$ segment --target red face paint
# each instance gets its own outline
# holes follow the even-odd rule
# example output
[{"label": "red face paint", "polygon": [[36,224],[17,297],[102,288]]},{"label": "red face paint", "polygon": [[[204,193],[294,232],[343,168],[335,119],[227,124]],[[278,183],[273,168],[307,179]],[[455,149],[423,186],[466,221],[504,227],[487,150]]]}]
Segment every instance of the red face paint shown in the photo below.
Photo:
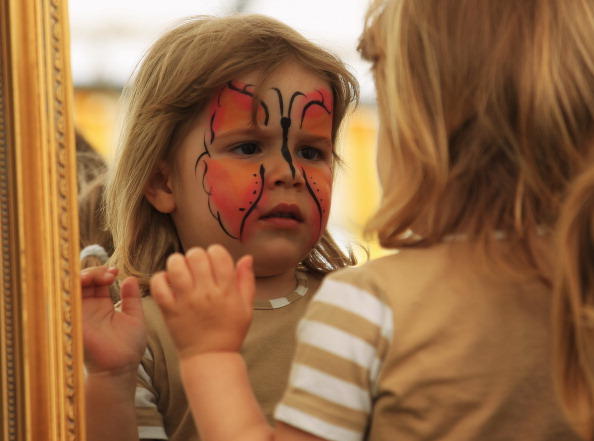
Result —
[{"label": "red face paint", "polygon": [[[332,93],[325,89],[311,91],[307,93],[293,92],[291,96],[285,96],[276,88],[276,94],[269,94],[257,104],[257,127],[252,120],[254,87],[237,81],[227,84],[213,99],[210,106],[210,133],[204,133],[204,152],[201,156],[203,178],[203,187],[209,196],[208,201],[210,211],[227,235],[243,241],[254,231],[262,211],[270,210],[282,197],[297,201],[305,215],[310,238],[310,246],[315,245],[324,230],[328,219],[332,181],[331,151],[325,151],[326,160],[299,157],[302,148],[318,150],[315,140],[326,139],[325,145],[331,144],[333,118],[332,109]],[[279,196],[275,191],[275,184],[268,181],[278,169],[279,158],[292,173],[292,188],[300,189],[298,193]],[[239,131],[246,134],[244,139],[237,142],[263,146],[254,156],[230,154],[237,148],[233,145],[221,147],[225,143],[218,140]],[[311,147],[305,140],[313,139]],[[261,135],[269,132],[274,135]]]},{"label": "red face paint", "polygon": [[[307,94],[304,99],[300,100],[302,104],[300,112],[302,116],[300,127],[303,131],[323,137],[332,138],[333,117],[333,113],[326,110],[333,108],[333,97],[329,90],[322,89]],[[325,105],[310,104],[318,102]]]}]

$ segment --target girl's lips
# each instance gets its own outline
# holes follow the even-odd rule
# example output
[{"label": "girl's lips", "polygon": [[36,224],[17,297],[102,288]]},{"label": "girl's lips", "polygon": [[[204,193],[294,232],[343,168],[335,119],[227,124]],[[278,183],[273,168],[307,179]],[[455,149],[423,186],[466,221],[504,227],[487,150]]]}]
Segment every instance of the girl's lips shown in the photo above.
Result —
[{"label": "girl's lips", "polygon": [[269,226],[281,229],[295,229],[299,227],[302,222],[296,220],[296,219],[284,217],[264,217],[259,220]]},{"label": "girl's lips", "polygon": [[264,213],[260,218],[260,220],[280,219],[283,220],[291,220],[297,223],[301,223],[304,221],[303,216],[297,204],[280,203]]}]

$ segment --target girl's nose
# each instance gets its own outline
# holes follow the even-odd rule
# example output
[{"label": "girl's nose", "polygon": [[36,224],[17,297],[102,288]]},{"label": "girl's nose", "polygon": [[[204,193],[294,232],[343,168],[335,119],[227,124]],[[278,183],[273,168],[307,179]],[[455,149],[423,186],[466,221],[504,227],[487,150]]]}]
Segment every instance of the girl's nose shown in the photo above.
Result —
[{"label": "girl's nose", "polygon": [[295,162],[293,156],[283,155],[281,151],[280,151],[272,155],[274,156],[267,161],[266,180],[267,184],[272,187],[301,187],[305,184],[301,169],[299,167]]}]

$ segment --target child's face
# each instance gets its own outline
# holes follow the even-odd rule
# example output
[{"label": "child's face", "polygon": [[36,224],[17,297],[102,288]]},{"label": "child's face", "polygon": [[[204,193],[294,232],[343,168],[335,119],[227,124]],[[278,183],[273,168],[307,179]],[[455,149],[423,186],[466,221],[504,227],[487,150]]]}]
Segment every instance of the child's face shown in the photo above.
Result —
[{"label": "child's face", "polygon": [[262,101],[258,108],[256,126],[252,122],[252,96],[258,77],[257,73],[245,75],[229,83],[214,96],[178,149],[172,185],[175,207],[172,216],[184,248],[221,243],[237,258],[246,253],[254,255],[256,274],[262,276],[274,274],[291,269],[310,251],[325,230],[330,207],[333,154],[332,132],[333,116],[333,96],[328,83],[295,63],[283,65],[270,76],[261,92]]}]

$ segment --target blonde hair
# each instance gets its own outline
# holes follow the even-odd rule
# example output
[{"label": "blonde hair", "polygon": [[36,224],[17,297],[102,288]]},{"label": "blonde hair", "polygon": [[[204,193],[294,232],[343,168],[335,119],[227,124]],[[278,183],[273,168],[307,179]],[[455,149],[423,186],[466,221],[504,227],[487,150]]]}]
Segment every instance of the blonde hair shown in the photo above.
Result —
[{"label": "blonde hair", "polygon": [[[194,120],[212,96],[221,86],[245,73],[259,71],[266,75],[286,61],[293,60],[329,82],[334,94],[333,141],[349,105],[358,99],[358,84],[340,60],[307,40],[291,28],[273,19],[258,15],[239,15],[221,18],[199,16],[191,18],[162,36],[152,47],[144,58],[131,85],[125,92],[128,108],[118,155],[106,189],[107,223],[113,235],[115,247],[112,262],[123,274],[138,276],[145,287],[151,275],[162,268],[168,255],[181,249],[175,228],[169,216],[156,211],[143,195],[148,180],[160,160],[169,160]],[[312,271],[323,273],[354,263],[352,256],[344,256],[327,232],[301,265]]]},{"label": "blonde hair", "polygon": [[556,340],[557,354],[556,361],[560,392],[571,418],[580,432],[588,439],[594,439],[594,165],[575,182],[562,212],[558,237],[559,251],[559,264],[556,285],[555,324],[557,328]]},{"label": "blonde hair", "polygon": [[[590,148],[588,141],[592,135],[594,107],[594,3],[584,0],[566,2],[555,0],[524,1],[510,0],[487,1],[471,0],[375,0],[369,10],[360,46],[363,56],[373,62],[381,120],[383,124],[379,148],[381,181],[384,192],[379,210],[367,228],[378,235],[384,247],[426,246],[441,241],[448,235],[463,233],[485,245],[492,241],[495,231],[504,232],[510,240],[524,241],[531,233],[554,226],[567,184],[580,168]],[[420,235],[404,234],[416,227]]]},{"label": "blonde hair", "polygon": [[[556,253],[561,272],[557,283],[536,263],[534,236],[557,229],[563,200],[575,179],[592,160],[594,128],[594,3],[590,0],[375,0],[369,9],[360,45],[363,56],[374,63],[381,124],[378,167],[384,193],[380,208],[368,227],[386,247],[428,246],[456,234],[465,234],[485,252],[496,239],[495,231],[503,232],[524,256],[518,271],[536,275],[557,286],[559,302],[554,326],[559,336],[556,356],[563,397],[571,410],[580,409],[581,424],[592,426],[594,356],[593,313],[593,278],[592,172],[577,185],[560,225],[563,253]],[[419,234],[405,234],[418,228]],[[504,264],[496,254],[494,260]]]}]

